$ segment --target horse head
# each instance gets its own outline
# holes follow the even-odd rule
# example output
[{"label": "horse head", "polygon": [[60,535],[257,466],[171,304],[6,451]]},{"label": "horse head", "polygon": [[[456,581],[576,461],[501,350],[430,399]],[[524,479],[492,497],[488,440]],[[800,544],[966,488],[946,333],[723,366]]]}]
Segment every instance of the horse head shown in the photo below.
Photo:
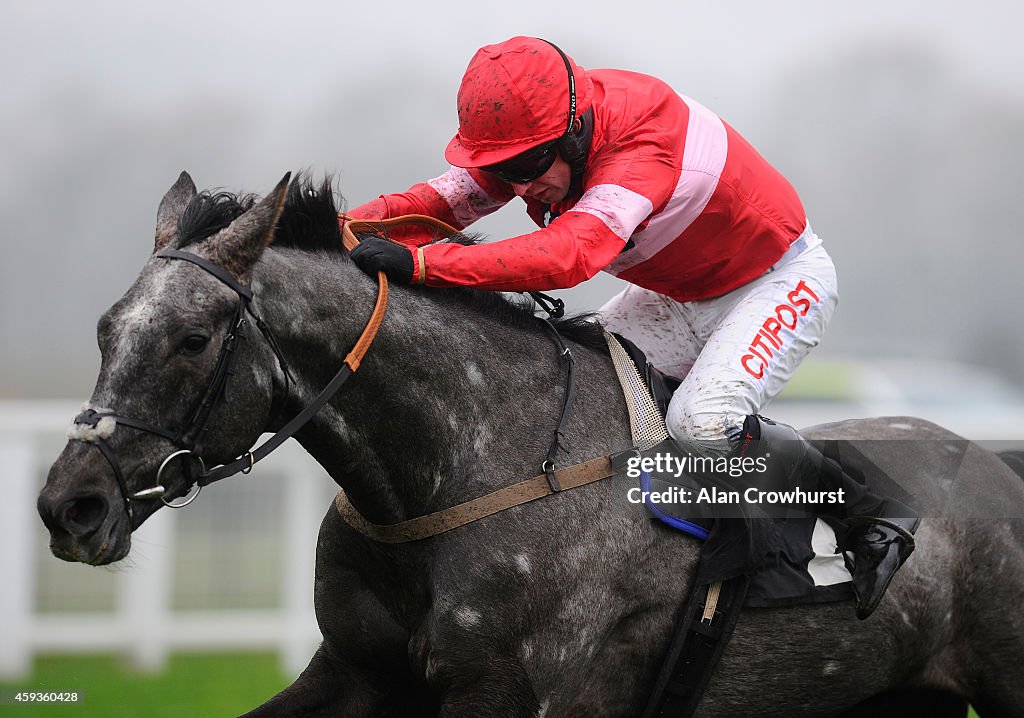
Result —
[{"label": "horse head", "polygon": [[[101,318],[96,329],[102,364],[93,394],[69,431],[69,442],[50,470],[37,504],[39,512],[50,533],[52,553],[65,560],[104,564],[120,560],[129,552],[131,532],[166,501],[187,493],[206,463],[227,461],[249,448],[270,420],[277,377],[267,378],[275,365],[272,342],[240,341],[248,336],[251,292],[247,288],[254,266],[273,237],[289,185],[288,175],[261,201],[224,194],[198,193],[190,176],[183,172],[158,205],[154,252],[131,287]],[[204,271],[203,263],[218,269]]]}]

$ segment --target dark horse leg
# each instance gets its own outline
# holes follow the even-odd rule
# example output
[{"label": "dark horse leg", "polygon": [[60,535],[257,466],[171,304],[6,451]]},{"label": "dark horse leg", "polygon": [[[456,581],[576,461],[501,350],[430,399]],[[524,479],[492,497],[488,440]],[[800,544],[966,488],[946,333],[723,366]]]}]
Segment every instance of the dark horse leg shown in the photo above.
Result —
[{"label": "dark horse leg", "polygon": [[240,718],[400,718],[431,715],[418,706],[412,690],[402,690],[394,676],[347,666],[321,646],[317,651],[308,666],[294,683],[261,706],[245,714]]}]

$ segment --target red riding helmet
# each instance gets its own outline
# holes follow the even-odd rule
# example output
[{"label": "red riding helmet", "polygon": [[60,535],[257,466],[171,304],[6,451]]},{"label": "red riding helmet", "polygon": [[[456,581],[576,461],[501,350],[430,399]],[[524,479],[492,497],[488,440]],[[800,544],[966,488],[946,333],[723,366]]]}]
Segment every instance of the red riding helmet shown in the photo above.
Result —
[{"label": "red riding helmet", "polygon": [[[445,150],[445,158],[450,164],[460,167],[485,167],[505,161],[533,147],[566,135],[571,95],[566,61],[554,46],[543,40],[527,37],[515,37],[503,42],[483,47],[474,54],[464,75],[457,97],[459,130]],[[577,117],[591,106],[593,86],[586,72],[570,58],[566,58],[572,69],[575,87]]]}]

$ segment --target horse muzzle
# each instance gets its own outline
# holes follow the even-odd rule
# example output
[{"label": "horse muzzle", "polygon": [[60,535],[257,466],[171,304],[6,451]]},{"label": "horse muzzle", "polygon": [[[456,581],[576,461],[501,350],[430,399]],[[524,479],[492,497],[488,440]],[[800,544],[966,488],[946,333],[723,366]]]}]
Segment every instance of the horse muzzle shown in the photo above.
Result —
[{"label": "horse muzzle", "polygon": [[64,560],[97,565],[111,563],[124,558],[130,547],[131,526],[115,487],[108,486],[109,481],[97,481],[89,467],[101,473],[105,467],[82,456],[73,456],[66,451],[51,468],[46,483],[37,500],[37,510],[51,537],[50,546],[52,554]]},{"label": "horse muzzle", "polygon": [[[98,565],[113,563],[125,557],[130,549],[130,533],[125,526],[125,520],[119,516],[117,511],[111,511],[111,505],[106,497],[96,494],[84,494],[71,498],[51,498],[44,489],[37,502],[38,511],[50,534],[50,549],[55,556],[63,560]],[[120,504],[113,504],[118,509]]]}]

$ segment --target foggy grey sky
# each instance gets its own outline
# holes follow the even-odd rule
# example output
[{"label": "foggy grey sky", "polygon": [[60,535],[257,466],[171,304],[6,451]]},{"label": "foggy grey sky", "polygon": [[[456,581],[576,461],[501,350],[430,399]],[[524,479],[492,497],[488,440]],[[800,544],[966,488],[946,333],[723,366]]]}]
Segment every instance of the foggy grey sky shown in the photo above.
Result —
[{"label": "foggy grey sky", "polygon": [[589,47],[595,57],[588,64],[627,67],[659,74],[679,85],[685,81],[721,87],[723,96],[744,95],[787,63],[812,55],[826,55],[848,43],[881,38],[936,47],[964,72],[1021,98],[1022,44],[1019,40],[1020,5],[1007,0],[962,3],[910,0],[839,3],[816,0],[708,2],[591,2],[586,4],[539,2],[360,3],[299,1],[286,3],[192,0],[170,3],[38,1],[30,3],[4,2],[4,40],[0,52],[6,78],[2,102],[14,107],[63,83],[85,83],[99,92],[128,93],[145,102],[165,107],[183,89],[243,95],[272,90],[275,101],[305,100],[323,84],[351,74],[369,73],[381,65],[414,63],[423,74],[439,73],[452,85],[476,47],[517,33],[552,37],[571,48]]},{"label": "foggy grey sky", "polygon": [[[0,154],[6,171],[0,177],[3,258],[0,263],[0,329],[5,339],[0,397],[40,394],[85,397],[99,362],[93,337],[96,317],[128,287],[149,251],[156,204],[181,169],[188,169],[200,186],[264,192],[288,169],[337,172],[341,190],[352,204],[443,172],[442,149],[455,129],[454,97],[462,71],[476,47],[520,33],[552,38],[586,67],[621,67],[655,74],[707,105],[735,126],[792,179],[840,266],[844,300],[826,342],[843,351],[859,348],[871,331],[899,335],[903,326],[919,331],[920,313],[933,305],[913,291],[906,316],[874,329],[867,320],[879,291],[871,285],[876,268],[889,279],[921,273],[945,282],[987,247],[972,233],[973,218],[987,215],[983,236],[1000,238],[992,257],[1005,266],[1020,266],[1019,229],[997,222],[1015,196],[1004,177],[997,192],[972,186],[973,204],[960,206],[929,188],[907,202],[907,190],[937,182],[943,156],[971,164],[971,183],[984,182],[987,150],[1007,167],[1023,160],[1024,44],[1019,41],[1022,7],[1010,1],[962,3],[892,0],[840,3],[817,0],[710,2],[471,3],[219,2],[7,2],[0,9]],[[937,161],[882,171],[904,183],[890,189],[851,187],[853,159],[880,165],[916,141],[907,156]],[[523,212],[510,207],[478,228],[496,237],[531,229]],[[581,308],[598,306],[614,289],[608,277],[574,291]],[[953,351],[939,339],[913,335],[912,345],[931,353]],[[1005,341],[997,325],[970,336],[969,341]],[[880,132],[899,129],[881,141],[855,132],[866,125]],[[1024,358],[1024,343],[1007,340],[998,349]],[[872,254],[895,240],[908,240],[896,255]],[[931,253],[925,233],[932,233],[944,251]],[[866,234],[896,224],[901,234]],[[1011,138],[991,149],[985,137]],[[989,306],[973,293],[961,302]],[[946,321],[966,321],[968,310]]]}]

